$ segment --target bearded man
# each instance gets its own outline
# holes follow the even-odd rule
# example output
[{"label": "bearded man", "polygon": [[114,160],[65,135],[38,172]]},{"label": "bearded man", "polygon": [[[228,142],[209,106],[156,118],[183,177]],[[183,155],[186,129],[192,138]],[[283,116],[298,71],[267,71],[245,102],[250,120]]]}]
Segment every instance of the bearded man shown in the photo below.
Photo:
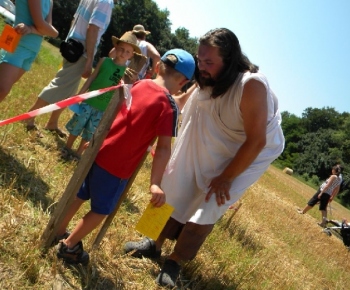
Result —
[{"label": "bearded man", "polygon": [[161,187],[165,193],[167,202],[175,208],[174,212],[156,241],[146,238],[138,242],[128,242],[125,246],[125,252],[136,251],[131,255],[138,257],[158,258],[161,254],[161,247],[166,239],[177,240],[173,251],[165,261],[156,281],[159,285],[174,287],[180,271],[181,263],[193,259],[218,220],[230,206],[240,198],[249,186],[256,182],[269,166],[281,153],[284,147],[284,138],[281,126],[281,119],[277,99],[271,89],[265,76],[258,72],[258,67],[250,62],[242,52],[236,35],[227,28],[213,29],[200,38],[197,57],[196,86],[189,90],[179,101],[180,106],[184,103],[182,124],[169,162],[163,177]]}]

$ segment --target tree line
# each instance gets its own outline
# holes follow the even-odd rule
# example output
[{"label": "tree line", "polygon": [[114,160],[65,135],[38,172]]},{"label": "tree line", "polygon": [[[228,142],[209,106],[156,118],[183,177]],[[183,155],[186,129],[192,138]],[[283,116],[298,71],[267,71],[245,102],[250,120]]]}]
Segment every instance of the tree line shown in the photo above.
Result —
[{"label": "tree line", "polygon": [[[331,172],[331,167],[336,164],[340,164],[344,167],[343,176],[344,181],[349,181],[350,175],[350,113],[345,112],[339,113],[333,107],[313,108],[309,107],[304,110],[301,117],[299,117],[286,111],[282,112],[282,126],[285,137],[285,150],[277,161],[283,166],[292,168],[294,172],[301,176],[306,180],[318,185],[330,176]],[[350,189],[347,185],[338,197],[343,205],[350,206]]]}]

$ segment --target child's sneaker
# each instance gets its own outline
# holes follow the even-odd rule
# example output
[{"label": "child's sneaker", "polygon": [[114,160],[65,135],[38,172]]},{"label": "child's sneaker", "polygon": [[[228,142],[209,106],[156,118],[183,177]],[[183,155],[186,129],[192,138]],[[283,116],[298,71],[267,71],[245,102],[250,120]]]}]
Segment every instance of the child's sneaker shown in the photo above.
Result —
[{"label": "child's sneaker", "polygon": [[67,245],[62,241],[60,241],[57,248],[57,257],[64,260],[66,263],[71,264],[78,264],[80,263],[84,265],[88,264],[89,260],[89,254],[83,250],[83,245],[81,241],[80,241],[71,249],[69,249]]},{"label": "child's sneaker", "polygon": [[70,234],[71,233],[67,231],[62,235],[58,236],[57,235],[54,239],[51,244],[51,247],[53,247],[59,243],[60,241],[68,238]]},{"label": "child's sneaker", "polygon": [[156,259],[160,258],[161,254],[161,250],[157,251],[156,248],[155,241],[146,237],[144,239],[138,242],[127,242],[124,247],[124,252],[127,253],[134,251],[136,251],[130,255],[137,258],[147,257],[146,258]]}]

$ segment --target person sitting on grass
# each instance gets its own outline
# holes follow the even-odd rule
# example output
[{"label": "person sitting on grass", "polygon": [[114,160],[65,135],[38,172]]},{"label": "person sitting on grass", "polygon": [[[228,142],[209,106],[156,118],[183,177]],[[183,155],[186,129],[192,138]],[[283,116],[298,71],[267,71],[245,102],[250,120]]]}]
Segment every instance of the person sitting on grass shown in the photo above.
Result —
[{"label": "person sitting on grass", "polygon": [[[87,144],[91,139],[114,93],[114,90],[84,101],[80,103],[77,111],[66,125],[69,135],[65,146],[62,151],[62,158],[75,158],[80,159],[81,155],[86,147]],[[130,32],[126,32],[120,39],[112,35],[112,41],[115,48],[115,55],[114,59],[107,57],[100,59],[95,70],[94,71],[84,84],[79,93],[80,94],[104,88],[118,84],[122,78],[126,69],[126,62],[134,56],[134,52],[140,54],[141,52],[137,44],[137,37]],[[72,147],[74,142],[79,135],[81,135],[81,142],[76,152],[72,151]]]},{"label": "person sitting on grass", "polygon": [[[165,53],[156,66],[157,76],[154,80],[147,79],[136,82],[131,89],[132,101],[131,107],[128,111],[123,104],[112,125],[110,130],[101,147],[94,162],[89,171],[77,195],[58,228],[56,240],[60,240],[57,247],[57,257],[68,263],[74,264],[79,263],[86,264],[89,260],[89,255],[83,248],[82,239],[96,228],[114,209],[129,179],[137,167],[152,141],[158,138],[152,165],[149,191],[152,195],[150,201],[156,207],[162,206],[165,202],[165,194],[160,186],[163,174],[171,152],[171,139],[177,132],[177,125],[178,109],[174,100],[171,95],[175,93],[192,78],[195,68],[194,58],[187,52],[181,49],[174,49]],[[82,204],[91,198],[91,209],[78,223],[70,234],[66,229],[69,223]]]}]

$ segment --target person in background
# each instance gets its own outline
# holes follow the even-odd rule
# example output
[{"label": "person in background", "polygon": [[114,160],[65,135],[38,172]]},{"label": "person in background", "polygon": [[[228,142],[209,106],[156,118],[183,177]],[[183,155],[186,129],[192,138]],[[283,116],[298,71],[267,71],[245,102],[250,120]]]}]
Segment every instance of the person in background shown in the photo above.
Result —
[{"label": "person in background", "polygon": [[[63,158],[71,157],[79,159],[87,144],[91,139],[102,117],[103,113],[106,109],[115,91],[111,91],[85,101],[79,104],[79,113],[75,113],[66,125],[66,129],[70,133],[65,147],[63,150]],[[112,40],[115,50],[115,57],[112,59],[108,57],[104,58],[101,58],[92,74],[83,85],[79,92],[81,94],[91,91],[104,88],[118,84],[123,77],[126,67],[126,62],[133,57],[135,52],[140,54],[140,50],[138,46],[136,37],[131,32],[127,32],[119,39],[113,35]],[[71,150],[74,142],[80,134],[82,138],[76,153]]]},{"label": "person in background", "polygon": [[340,180],[340,181],[339,185],[335,187],[330,197],[329,202],[329,203],[333,201],[334,199],[338,194],[340,190],[341,186],[343,182],[343,173],[344,167],[339,164],[336,165],[339,166],[340,172],[339,176]]},{"label": "person in background", "polygon": [[[87,78],[91,75],[94,56],[101,37],[107,28],[109,24],[115,0],[90,0],[81,0],[77,9],[69,32],[66,39],[72,38],[80,42],[84,45],[84,53],[77,62],[71,63],[64,59],[62,68],[58,71],[56,75],[46,87],[40,93],[36,102],[28,111],[32,111],[68,98],[76,94],[82,77]],[[66,133],[59,129],[58,124],[59,117],[64,109],[60,109],[52,112],[50,117],[45,127],[45,129],[56,134],[61,138],[66,137]],[[26,120],[26,127],[27,131],[34,130],[38,131],[38,137],[42,137],[41,133],[35,125],[35,117]]]},{"label": "person in background", "polygon": [[52,25],[52,0],[16,0],[16,11],[14,29],[22,36],[15,51],[12,53],[3,51],[0,60],[0,102],[4,100],[9,93],[13,85],[22,77],[25,72],[30,70],[32,64],[38,55],[44,35],[52,37],[58,37],[58,32]]},{"label": "person in background", "polygon": [[243,54],[237,36],[227,28],[219,28],[210,31],[200,38],[197,54],[197,69],[195,75],[196,83],[194,89],[190,89],[184,94],[180,103],[184,103],[182,124],[177,138],[174,144],[171,156],[162,180],[161,187],[166,195],[167,203],[174,207],[173,213],[156,241],[146,238],[140,241],[126,243],[124,250],[135,257],[159,258],[162,246],[166,239],[176,240],[175,247],[164,263],[155,281],[161,286],[174,287],[181,268],[181,263],[194,259],[215,224],[231,205],[238,201],[249,186],[256,182],[274,160],[282,153],[284,146],[284,138],[281,126],[281,118],[276,97],[272,91],[265,76],[258,72],[258,68]]},{"label": "person in background", "polygon": [[[159,62],[160,58],[160,54],[157,50],[150,42],[146,41],[146,36],[150,34],[151,32],[145,30],[144,26],[140,24],[134,26],[132,32],[137,37],[138,41],[138,46],[140,47],[141,53],[147,57],[147,60],[145,64],[139,72],[129,72],[135,74],[134,81],[146,78],[146,73],[148,78],[152,78],[154,72],[155,64]],[[114,57],[115,50],[113,47],[109,54],[110,57]]]},{"label": "person in background", "polygon": [[332,167],[332,172],[330,176],[326,181],[322,183],[318,190],[308,202],[304,209],[297,209],[298,213],[304,214],[314,207],[318,203],[320,203],[319,208],[321,212],[321,221],[322,222],[318,223],[321,227],[325,227],[327,222],[327,206],[334,191],[339,186],[341,182],[341,178],[339,176],[341,173],[341,167],[338,165]]},{"label": "person in background", "polygon": [[[165,194],[160,186],[162,177],[171,152],[171,139],[177,132],[177,121],[178,111],[174,100],[171,95],[176,92],[191,79],[195,68],[195,61],[189,53],[180,49],[174,49],[165,53],[156,66],[157,76],[154,80],[144,80],[136,82],[131,89],[132,101],[129,111],[124,104],[114,121],[108,134],[103,143],[91,168],[76,197],[59,227],[57,240],[64,239],[59,242],[56,255],[68,263],[88,263],[89,255],[83,249],[82,239],[99,225],[107,215],[113,211],[126,185],[128,180],[136,169],[151,143],[157,138],[157,144],[151,170],[150,187],[151,198],[150,202],[155,206],[162,206],[165,201]],[[91,198],[91,209],[78,223],[70,235],[67,231],[67,227],[70,221],[83,203]]]}]

